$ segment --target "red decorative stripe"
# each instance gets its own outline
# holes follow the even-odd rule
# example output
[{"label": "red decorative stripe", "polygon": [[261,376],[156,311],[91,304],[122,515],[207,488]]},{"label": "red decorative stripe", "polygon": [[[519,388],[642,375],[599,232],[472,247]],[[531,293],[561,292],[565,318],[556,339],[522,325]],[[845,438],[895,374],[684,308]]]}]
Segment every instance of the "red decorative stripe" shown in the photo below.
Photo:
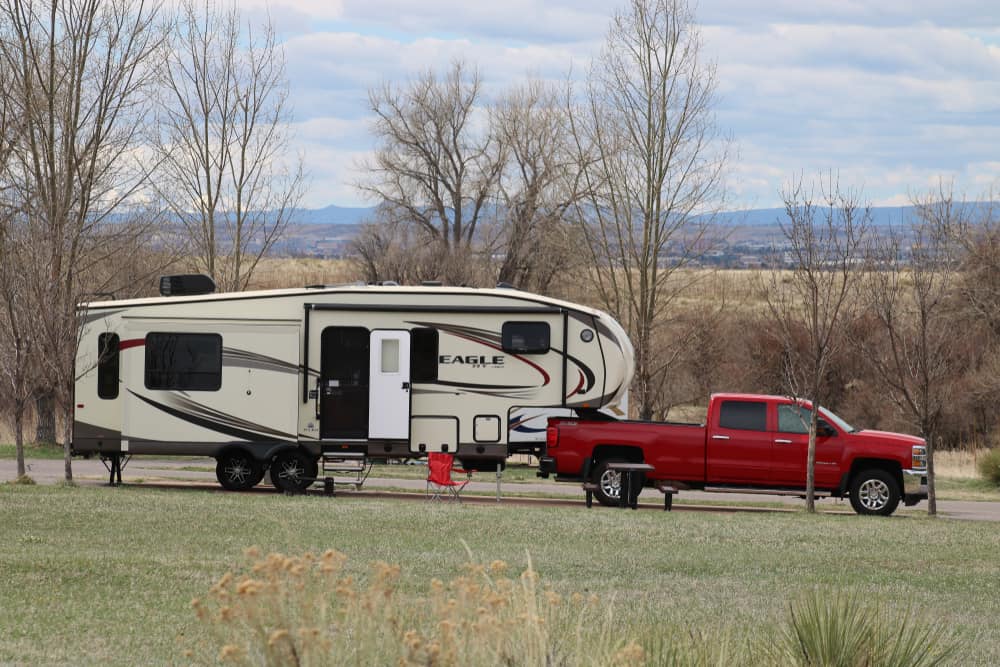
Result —
[{"label": "red decorative stripe", "polygon": [[119,344],[119,350],[123,350],[128,349],[134,347],[145,346],[145,338],[138,338],[136,339],[132,339],[121,341]]},{"label": "red decorative stripe", "polygon": [[579,376],[579,382],[575,389],[572,390],[567,396],[567,398],[575,394],[580,393],[585,383],[585,377],[582,371],[578,370]]}]

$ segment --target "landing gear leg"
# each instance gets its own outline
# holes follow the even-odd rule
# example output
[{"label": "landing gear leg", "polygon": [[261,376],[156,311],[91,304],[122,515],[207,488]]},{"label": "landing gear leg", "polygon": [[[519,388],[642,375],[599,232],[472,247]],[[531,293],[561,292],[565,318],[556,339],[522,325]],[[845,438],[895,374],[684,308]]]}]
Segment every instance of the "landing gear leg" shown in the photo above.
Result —
[{"label": "landing gear leg", "polygon": [[101,456],[101,461],[109,472],[109,486],[117,486],[122,484],[122,471],[130,459],[129,455],[123,455],[119,453],[114,453]]}]

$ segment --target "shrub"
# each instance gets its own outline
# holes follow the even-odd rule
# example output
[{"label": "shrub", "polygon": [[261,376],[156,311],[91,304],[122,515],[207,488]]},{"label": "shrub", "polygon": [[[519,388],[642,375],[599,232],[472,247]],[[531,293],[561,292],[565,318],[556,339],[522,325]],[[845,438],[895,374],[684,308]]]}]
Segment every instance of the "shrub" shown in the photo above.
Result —
[{"label": "shrub", "polygon": [[1000,448],[993,448],[982,457],[978,462],[978,468],[980,473],[984,479],[1000,487]]},{"label": "shrub", "polygon": [[637,629],[616,622],[613,605],[588,594],[562,595],[543,585],[530,563],[521,574],[509,577],[507,564],[497,560],[486,566],[470,559],[463,572],[447,583],[433,578],[421,595],[400,593],[401,568],[377,561],[363,580],[357,580],[345,571],[346,555],[330,549],[322,555],[286,556],[274,553],[264,558],[250,548],[251,565],[244,574],[226,573],[204,598],[191,602],[197,616],[212,637],[185,656],[203,664],[284,665],[382,665],[451,667],[460,665],[517,666],[707,667],[719,665],[800,665],[804,667],[935,667],[952,655],[955,645],[938,630],[916,622],[910,614],[892,614],[856,595],[812,593],[792,605],[782,642],[766,636],[752,644],[726,630],[684,631],[657,623]]},{"label": "shrub", "polygon": [[791,605],[789,622],[785,630],[783,642],[778,644],[775,662],[804,667],[853,667],[861,665],[876,665],[880,667],[933,667],[944,663],[956,650],[957,644],[939,628],[917,622],[910,613],[891,613],[876,602],[855,594],[834,593],[813,591]]},{"label": "shrub", "polygon": [[365,582],[356,580],[345,573],[346,556],[334,550],[298,557],[273,554],[261,559],[255,550],[247,551],[255,561],[247,574],[226,573],[205,598],[192,603],[199,620],[207,625],[214,642],[187,656],[203,662],[263,665],[483,665],[645,665],[645,651],[635,643],[624,641],[612,628],[596,597],[577,594],[565,597],[541,585],[537,574],[530,565],[517,577],[507,577],[507,564],[496,560],[488,566],[469,562],[464,572],[447,583],[434,578],[423,595],[413,596],[399,594],[400,567],[380,562],[374,563]]}]

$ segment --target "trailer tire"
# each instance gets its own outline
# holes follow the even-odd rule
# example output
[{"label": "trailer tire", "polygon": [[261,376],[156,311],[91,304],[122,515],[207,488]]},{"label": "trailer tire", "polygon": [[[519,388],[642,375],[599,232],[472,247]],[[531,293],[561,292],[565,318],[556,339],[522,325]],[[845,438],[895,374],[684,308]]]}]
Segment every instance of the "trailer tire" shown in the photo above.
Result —
[{"label": "trailer tire", "polygon": [[[597,486],[595,496],[600,504],[606,506],[619,506],[621,489],[621,474],[608,469],[607,464],[627,462],[623,459],[617,458],[600,459],[594,468],[593,481]],[[640,487],[639,492],[641,492],[643,480],[641,475],[639,479]]]},{"label": "trailer tire", "polygon": [[232,449],[221,454],[217,458],[216,476],[221,486],[227,490],[236,491],[245,491],[255,486],[263,479],[264,471],[262,465],[247,452],[242,449]]},{"label": "trailer tire", "polygon": [[272,482],[279,492],[290,493],[298,493],[304,491],[315,481],[318,471],[318,464],[316,459],[300,449],[289,449],[278,453],[270,463],[270,474]]},{"label": "trailer tire", "polygon": [[901,499],[901,495],[897,481],[888,471],[880,468],[869,468],[858,473],[851,479],[850,490],[850,502],[855,512],[860,515],[870,515],[889,516],[895,511]]}]

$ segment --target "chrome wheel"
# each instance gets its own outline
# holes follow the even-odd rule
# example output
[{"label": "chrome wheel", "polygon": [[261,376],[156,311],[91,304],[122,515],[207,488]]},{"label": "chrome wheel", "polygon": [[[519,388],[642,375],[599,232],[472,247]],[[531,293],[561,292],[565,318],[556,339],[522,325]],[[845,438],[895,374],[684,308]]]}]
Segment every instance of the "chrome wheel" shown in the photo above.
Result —
[{"label": "chrome wheel", "polygon": [[607,498],[616,500],[620,498],[621,490],[621,473],[614,471],[605,469],[601,475],[599,480],[599,484],[602,492]]},{"label": "chrome wheel", "polygon": [[850,486],[849,492],[851,504],[856,513],[864,515],[874,515],[889,516],[895,511],[901,499],[900,485],[898,480],[890,471],[879,468],[874,468],[861,471],[853,476]]},{"label": "chrome wheel", "polygon": [[890,493],[888,485],[882,479],[868,479],[863,482],[858,489],[859,495],[858,500],[861,505],[866,509],[873,512],[877,512],[885,508],[889,501]]},{"label": "chrome wheel", "polygon": [[247,483],[252,476],[251,469],[248,460],[241,458],[229,459],[228,464],[224,466],[223,471],[228,481],[234,484],[242,485]]},{"label": "chrome wheel", "polygon": [[228,490],[241,491],[249,489],[259,483],[263,475],[263,467],[247,453],[242,451],[234,451],[221,455],[218,459],[216,470],[217,479],[222,486]]},{"label": "chrome wheel", "polygon": [[272,482],[278,490],[284,492],[295,493],[303,491],[311,485],[317,476],[317,461],[300,450],[287,450],[280,453],[273,459],[270,468]]}]

